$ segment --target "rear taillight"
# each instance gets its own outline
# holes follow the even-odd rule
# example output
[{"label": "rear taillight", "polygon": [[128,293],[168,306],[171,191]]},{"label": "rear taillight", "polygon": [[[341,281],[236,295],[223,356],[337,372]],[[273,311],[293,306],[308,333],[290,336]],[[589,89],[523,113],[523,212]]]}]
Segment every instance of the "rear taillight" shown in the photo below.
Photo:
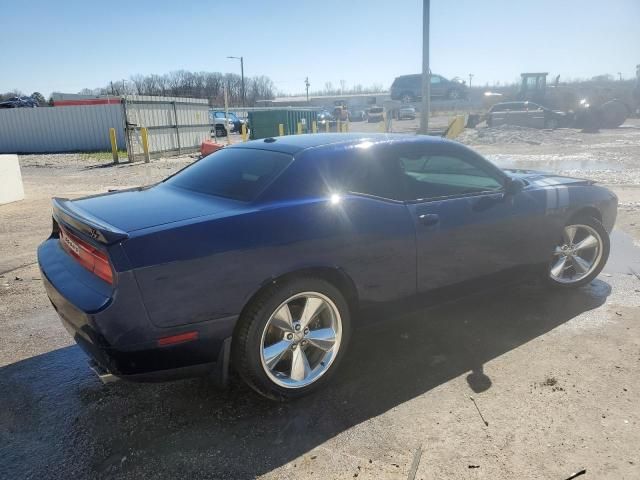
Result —
[{"label": "rear taillight", "polygon": [[60,226],[60,242],[64,250],[77,260],[80,264],[103,280],[111,284],[113,283],[113,273],[107,256],[102,252],[69,232],[64,227]]}]

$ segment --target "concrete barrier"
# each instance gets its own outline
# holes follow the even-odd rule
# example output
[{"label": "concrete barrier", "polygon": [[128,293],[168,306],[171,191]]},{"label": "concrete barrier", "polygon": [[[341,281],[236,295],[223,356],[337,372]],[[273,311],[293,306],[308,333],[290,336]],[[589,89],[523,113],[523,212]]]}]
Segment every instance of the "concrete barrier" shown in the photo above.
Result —
[{"label": "concrete barrier", "polygon": [[24,192],[21,175],[19,163],[17,155],[0,155],[0,205],[24,199]]}]

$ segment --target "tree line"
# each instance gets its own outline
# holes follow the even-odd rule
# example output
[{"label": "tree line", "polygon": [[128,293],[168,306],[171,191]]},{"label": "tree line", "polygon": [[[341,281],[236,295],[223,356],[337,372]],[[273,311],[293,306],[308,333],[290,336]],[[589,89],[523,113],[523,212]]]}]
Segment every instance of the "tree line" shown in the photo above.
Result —
[{"label": "tree line", "polygon": [[[224,106],[224,90],[226,86],[229,105],[236,107],[242,105],[242,84],[240,75],[231,73],[209,72],[194,72],[183,70],[178,70],[167,74],[135,75],[126,80],[111,81],[105,86],[98,88],[81,90],[79,94],[98,95],[118,95],[129,94],[199,98],[207,99],[212,106]],[[256,106],[259,100],[274,99],[276,91],[273,81],[265,76],[256,76],[254,77],[245,77],[245,106]]]}]

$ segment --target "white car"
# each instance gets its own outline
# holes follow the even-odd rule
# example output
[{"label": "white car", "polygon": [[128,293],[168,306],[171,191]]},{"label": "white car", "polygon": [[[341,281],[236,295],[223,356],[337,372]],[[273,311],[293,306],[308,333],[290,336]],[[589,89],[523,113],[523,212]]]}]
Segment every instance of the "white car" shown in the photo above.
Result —
[{"label": "white car", "polygon": [[399,109],[398,114],[398,120],[407,119],[415,119],[416,117],[416,111],[414,107],[410,106],[403,106]]},{"label": "white car", "polygon": [[230,115],[225,119],[225,112],[215,112],[211,115],[214,122],[214,129],[212,129],[212,134],[215,133],[215,136],[226,136],[228,131],[229,132],[233,131],[235,127],[234,122]]}]

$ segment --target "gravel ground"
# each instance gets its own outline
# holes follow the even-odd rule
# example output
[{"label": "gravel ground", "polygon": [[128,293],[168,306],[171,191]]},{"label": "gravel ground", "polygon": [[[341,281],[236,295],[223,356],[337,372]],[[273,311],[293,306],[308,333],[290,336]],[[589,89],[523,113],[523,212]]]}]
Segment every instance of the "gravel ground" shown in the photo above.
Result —
[{"label": "gravel ground", "polygon": [[227,391],[218,391],[205,378],[157,385],[115,384],[103,387],[87,368],[85,358],[61,326],[44,293],[35,261],[35,248],[50,232],[50,196],[75,197],[116,188],[153,183],[193,161],[193,157],[164,159],[145,164],[111,166],[109,162],[80,155],[35,155],[20,157],[27,199],[0,208],[0,478],[255,478],[324,478],[405,479],[415,471],[415,479],[565,478],[584,467],[592,479],[640,479],[640,408],[637,382],[640,363],[640,281],[628,268],[640,269],[640,121],[592,135],[565,129],[554,131],[466,131],[461,138],[502,166],[556,171],[597,179],[617,192],[621,205],[610,261],[600,278],[578,291],[552,292],[529,286],[473,297],[407,315],[398,315],[357,334],[343,368],[330,387],[311,397],[282,406],[266,402],[236,380]]}]

